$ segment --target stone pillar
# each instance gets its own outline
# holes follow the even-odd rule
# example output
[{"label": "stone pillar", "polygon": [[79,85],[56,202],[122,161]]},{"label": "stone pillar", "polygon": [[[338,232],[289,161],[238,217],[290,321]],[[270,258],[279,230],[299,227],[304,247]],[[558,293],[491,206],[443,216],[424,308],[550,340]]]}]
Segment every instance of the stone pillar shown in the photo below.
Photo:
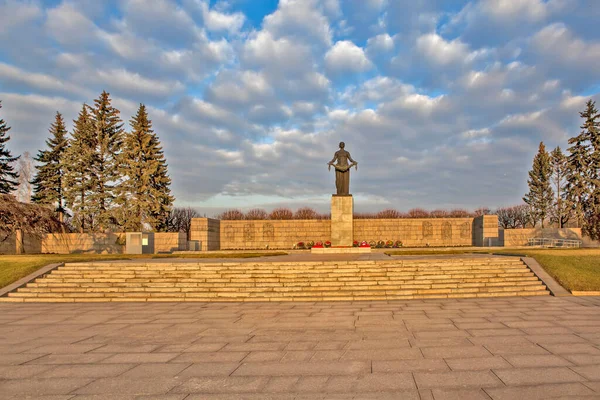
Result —
[{"label": "stone pillar", "polygon": [[190,241],[198,241],[200,246],[201,251],[209,251],[220,250],[220,220],[208,218],[193,218],[191,224]]},{"label": "stone pillar", "polygon": [[24,254],[24,243],[23,232],[20,228],[15,231],[15,246],[16,246],[15,250],[15,254],[19,255]]},{"label": "stone pillar", "polygon": [[472,233],[473,231],[473,242],[474,246],[482,247],[499,246],[501,245],[498,222],[498,215],[483,215],[474,219]]},{"label": "stone pillar", "polygon": [[353,242],[353,199],[352,195],[332,195],[331,206],[331,240],[332,246],[352,246]]}]

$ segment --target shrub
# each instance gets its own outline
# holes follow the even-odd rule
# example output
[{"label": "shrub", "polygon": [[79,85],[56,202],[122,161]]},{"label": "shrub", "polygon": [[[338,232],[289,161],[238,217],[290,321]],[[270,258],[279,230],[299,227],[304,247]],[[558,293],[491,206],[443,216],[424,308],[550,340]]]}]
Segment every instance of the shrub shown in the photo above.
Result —
[{"label": "shrub", "polygon": [[298,209],[294,215],[294,219],[317,219],[319,215],[314,209],[307,207],[302,208]]},{"label": "shrub", "polygon": [[402,213],[394,209],[388,209],[380,211],[376,214],[376,218],[383,219],[391,219],[402,218]]},{"label": "shrub", "polygon": [[289,220],[293,219],[293,214],[291,210],[287,208],[275,208],[269,215],[269,219],[276,220]]},{"label": "shrub", "polygon": [[450,210],[449,217],[452,218],[465,218],[470,216],[470,214],[467,210],[461,209],[455,209],[451,211]]},{"label": "shrub", "polygon": [[244,213],[237,209],[231,209],[224,212],[217,217],[217,219],[224,220],[243,220],[244,218]]},{"label": "shrub", "polygon": [[269,217],[266,211],[262,209],[251,209],[246,213],[245,218],[247,220],[265,220]]},{"label": "shrub", "polygon": [[430,212],[430,217],[433,218],[447,218],[449,214],[450,213],[446,210],[441,209],[437,209]]},{"label": "shrub", "polygon": [[421,208],[416,208],[409,210],[407,214],[409,218],[428,218],[430,217],[430,213],[428,211]]}]

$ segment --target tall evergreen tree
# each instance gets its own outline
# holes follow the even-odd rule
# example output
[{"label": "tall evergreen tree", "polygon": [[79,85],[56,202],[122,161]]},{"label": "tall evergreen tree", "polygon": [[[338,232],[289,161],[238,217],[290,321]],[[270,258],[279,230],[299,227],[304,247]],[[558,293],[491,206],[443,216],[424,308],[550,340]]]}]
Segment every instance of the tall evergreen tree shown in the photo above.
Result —
[{"label": "tall evergreen tree", "polygon": [[158,138],[152,128],[152,123],[148,116],[146,107],[141,103],[136,115],[129,121],[132,129],[131,133],[126,134],[124,139],[120,172],[124,180],[121,186],[121,194],[119,198],[121,222],[126,231],[141,231],[148,226],[155,231],[166,230],[168,217],[174,199],[170,194],[170,185],[171,181],[168,175],[166,161]]},{"label": "tall evergreen tree", "polygon": [[88,197],[92,189],[92,175],[94,154],[96,147],[96,138],[94,135],[94,125],[89,105],[84,104],[76,120],[74,120],[74,127],[71,138],[69,140],[69,145],[64,155],[65,174],[64,178],[66,206],[73,212],[73,222],[78,227],[81,232],[94,230],[94,213],[93,208],[88,201]]},{"label": "tall evergreen tree", "polygon": [[67,133],[63,117],[58,111],[55,116],[55,120],[51,125],[49,131],[51,136],[50,139],[46,140],[47,150],[40,150],[34,160],[41,164],[35,166],[37,173],[32,182],[34,186],[34,193],[32,197],[32,201],[38,203],[55,205],[61,222],[64,220],[64,188],[65,184],[64,179],[65,172],[64,159],[64,155],[68,146]]},{"label": "tall evergreen tree", "polygon": [[[17,188],[18,184],[17,180],[19,176],[17,172],[14,169],[13,163],[19,159],[19,156],[15,157],[12,157],[11,153],[6,147],[6,143],[10,140],[10,136],[8,136],[8,132],[11,128],[7,126],[4,120],[0,118],[0,194],[9,194]],[[0,101],[0,109],[3,107]]]},{"label": "tall evergreen tree", "polygon": [[551,220],[557,224],[558,228],[563,228],[570,218],[571,212],[571,206],[566,198],[567,194],[565,188],[567,172],[567,159],[560,148],[561,147],[556,147],[551,153],[552,181],[554,188],[555,198],[553,206],[551,210]]},{"label": "tall evergreen tree", "polygon": [[584,121],[579,135],[569,139],[569,146],[567,187],[568,197],[579,225],[585,233],[594,238],[598,238],[600,234],[600,228],[597,221],[600,217],[600,185],[599,178],[600,156],[600,116],[594,102],[590,100],[586,104],[586,109],[579,114]]},{"label": "tall evergreen tree", "polygon": [[544,222],[549,213],[553,200],[553,193],[550,182],[552,171],[550,161],[550,157],[542,141],[540,143],[538,152],[534,158],[532,170],[529,173],[528,186],[529,184],[529,192],[522,198],[532,209],[536,220],[540,220],[542,229],[544,226]]},{"label": "tall evergreen tree", "polygon": [[97,222],[97,229],[102,231],[113,227],[117,222],[114,207],[114,202],[118,194],[120,185],[119,164],[122,159],[120,153],[124,132],[119,110],[112,106],[108,92],[104,91],[94,103],[93,115],[95,143],[96,145],[92,160],[91,189],[88,198]]}]

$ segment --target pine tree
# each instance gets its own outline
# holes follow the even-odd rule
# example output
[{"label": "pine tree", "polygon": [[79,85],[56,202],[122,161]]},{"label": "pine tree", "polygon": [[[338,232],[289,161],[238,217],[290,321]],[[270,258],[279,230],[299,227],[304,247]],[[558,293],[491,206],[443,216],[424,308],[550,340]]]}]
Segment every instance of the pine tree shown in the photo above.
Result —
[{"label": "pine tree", "polygon": [[61,222],[64,220],[64,188],[65,184],[64,179],[65,172],[64,159],[64,155],[68,146],[67,133],[63,117],[58,111],[55,117],[55,121],[51,125],[49,131],[51,135],[50,139],[46,140],[47,150],[40,150],[34,159],[40,164],[35,167],[37,173],[32,182],[34,186],[34,194],[31,201],[38,203],[55,205]]},{"label": "pine tree", "polygon": [[587,102],[585,111],[579,113],[584,120],[580,134],[569,140],[569,148],[567,185],[568,199],[571,204],[579,226],[592,238],[598,238],[600,234],[600,228],[598,224],[600,213],[600,187],[599,176],[600,156],[600,125],[598,111],[595,107],[595,103],[591,100]]},{"label": "pine tree", "polygon": [[565,188],[565,181],[567,174],[567,159],[560,148],[561,147],[556,147],[551,153],[552,181],[554,188],[555,198],[551,213],[551,220],[557,224],[558,228],[563,228],[570,218],[571,206],[566,198],[567,194]]},{"label": "pine tree", "polygon": [[111,99],[105,90],[95,102],[93,110],[94,133],[96,145],[92,160],[91,182],[92,187],[87,199],[95,216],[97,223],[97,229],[104,231],[114,226],[117,222],[114,207],[114,202],[118,194],[120,181],[119,171],[120,151],[124,134],[122,121],[119,116],[120,111],[111,105]]},{"label": "pine tree", "polygon": [[140,231],[149,226],[152,230],[159,231],[167,229],[167,220],[174,200],[170,193],[170,179],[167,172],[167,164],[158,138],[153,129],[144,105],[140,104],[137,114],[130,122],[132,132],[125,135],[120,172],[124,180],[121,186],[121,194],[119,198],[121,221],[122,226],[128,231]]},{"label": "pine tree", "polygon": [[94,135],[94,125],[89,105],[84,104],[78,116],[77,120],[74,120],[74,127],[71,138],[69,140],[69,145],[64,155],[65,174],[64,178],[65,190],[65,198],[67,207],[73,212],[73,222],[79,228],[80,232],[88,231],[93,231],[95,225],[93,210],[88,200],[89,193],[92,189],[92,181],[93,157],[96,146],[96,139]]},{"label": "pine tree", "polygon": [[[6,135],[11,128],[7,126],[4,120],[0,118],[0,194],[9,194],[17,188],[18,184],[17,180],[19,176],[17,172],[16,173],[12,164],[20,158],[18,157],[12,157],[11,152],[6,147],[6,143],[10,140],[10,136]],[[2,108],[1,101],[0,103],[0,109]]]},{"label": "pine tree", "polygon": [[534,158],[532,170],[529,173],[528,186],[529,184],[529,191],[522,199],[531,207],[534,214],[534,219],[540,220],[542,229],[544,226],[544,222],[551,208],[553,200],[553,193],[550,182],[552,171],[550,160],[550,156],[546,150],[542,141],[540,143],[538,152]]}]

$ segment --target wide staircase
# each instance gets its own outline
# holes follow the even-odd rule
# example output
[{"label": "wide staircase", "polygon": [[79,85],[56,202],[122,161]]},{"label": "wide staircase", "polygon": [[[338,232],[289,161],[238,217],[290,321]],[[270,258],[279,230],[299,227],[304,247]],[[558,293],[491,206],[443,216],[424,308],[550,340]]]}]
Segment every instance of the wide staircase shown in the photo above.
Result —
[{"label": "wide staircase", "polygon": [[430,298],[459,298],[549,295],[545,286],[519,258],[513,257],[419,259],[386,261],[294,262],[193,263],[187,262],[104,262],[67,264],[56,269],[0,299],[0,301],[31,302],[156,301],[305,301],[421,299]]}]

